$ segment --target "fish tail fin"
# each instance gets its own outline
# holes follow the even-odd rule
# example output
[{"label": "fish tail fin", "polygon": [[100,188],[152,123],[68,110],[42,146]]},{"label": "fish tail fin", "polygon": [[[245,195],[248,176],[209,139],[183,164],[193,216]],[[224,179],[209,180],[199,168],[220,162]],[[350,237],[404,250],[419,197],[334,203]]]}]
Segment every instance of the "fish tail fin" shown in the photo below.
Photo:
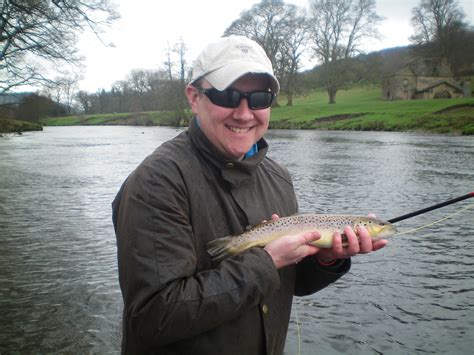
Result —
[{"label": "fish tail fin", "polygon": [[232,255],[230,251],[230,244],[232,237],[228,235],[227,237],[219,238],[212,241],[208,242],[206,246],[208,254],[211,256],[213,262],[217,262],[222,260]]}]

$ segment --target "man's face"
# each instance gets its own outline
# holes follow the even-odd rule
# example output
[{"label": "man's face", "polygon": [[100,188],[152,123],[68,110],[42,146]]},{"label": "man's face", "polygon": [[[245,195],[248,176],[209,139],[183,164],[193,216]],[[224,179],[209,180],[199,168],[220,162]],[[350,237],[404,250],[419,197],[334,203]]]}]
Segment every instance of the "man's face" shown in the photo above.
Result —
[{"label": "man's face", "polygon": [[[258,110],[250,110],[246,99],[242,99],[238,107],[234,109],[217,106],[210,101],[208,97],[192,86],[188,86],[186,93],[193,112],[199,119],[200,128],[209,140],[226,156],[233,159],[240,160],[263,135],[267,131],[270,117],[270,108]],[[231,87],[242,92],[249,92],[259,90],[266,90],[268,87],[268,80],[265,76],[248,74],[240,78],[233,83]],[[203,89],[212,88],[209,83],[204,80],[201,85]]]}]

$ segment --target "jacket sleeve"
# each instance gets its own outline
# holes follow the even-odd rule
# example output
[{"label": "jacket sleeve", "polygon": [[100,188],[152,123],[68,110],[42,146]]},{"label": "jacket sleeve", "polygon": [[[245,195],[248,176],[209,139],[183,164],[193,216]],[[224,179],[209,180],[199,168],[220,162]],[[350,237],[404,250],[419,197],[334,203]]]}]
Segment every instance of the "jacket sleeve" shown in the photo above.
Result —
[{"label": "jacket sleeve", "polygon": [[256,248],[222,262],[219,267],[197,272],[197,259],[202,250],[197,250],[190,218],[187,192],[177,167],[171,162],[161,162],[159,167],[150,168],[139,168],[131,175],[114,202],[114,225],[117,237],[119,269],[119,278],[123,296],[126,326],[138,341],[155,346],[161,346],[198,335],[240,315],[243,311],[258,304],[264,296],[278,289],[280,285],[279,276],[268,254],[263,250]]},{"label": "jacket sleeve", "polygon": [[295,288],[294,294],[297,296],[305,296],[316,292],[326,287],[337,280],[349,271],[351,264],[350,259],[340,260],[335,266],[325,267],[320,265],[314,256],[308,256],[297,265]]}]

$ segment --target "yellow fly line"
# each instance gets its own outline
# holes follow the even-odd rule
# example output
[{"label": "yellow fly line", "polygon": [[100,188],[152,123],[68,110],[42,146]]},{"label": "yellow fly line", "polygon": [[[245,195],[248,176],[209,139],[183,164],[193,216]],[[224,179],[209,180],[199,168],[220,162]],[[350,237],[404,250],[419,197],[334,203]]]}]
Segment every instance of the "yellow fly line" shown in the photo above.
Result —
[{"label": "yellow fly line", "polygon": [[469,209],[474,207],[474,204],[471,204],[443,218],[428,224],[412,229],[398,233],[395,235],[400,235],[412,233],[432,226],[442,222],[451,218],[458,214],[459,214]]},{"label": "yellow fly line", "polygon": [[[412,229],[398,233],[395,235],[400,235],[412,233],[432,226],[438,224],[455,216],[465,211],[474,207],[474,204],[470,204],[447,216],[428,224]],[[300,323],[297,309],[298,305],[295,303],[293,308],[295,312],[296,322],[296,326],[298,341],[298,350],[297,355],[301,355],[301,342]]]}]

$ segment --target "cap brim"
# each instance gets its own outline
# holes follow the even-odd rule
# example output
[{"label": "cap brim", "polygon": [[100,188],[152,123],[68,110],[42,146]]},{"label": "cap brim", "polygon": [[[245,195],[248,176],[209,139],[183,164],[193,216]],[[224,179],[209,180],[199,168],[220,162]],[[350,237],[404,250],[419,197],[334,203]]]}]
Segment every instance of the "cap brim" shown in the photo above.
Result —
[{"label": "cap brim", "polygon": [[241,77],[247,74],[263,74],[269,76],[271,83],[271,89],[276,95],[280,89],[279,82],[273,74],[269,72],[267,67],[258,65],[254,62],[248,62],[238,61],[219,68],[210,73],[206,74],[204,77],[213,87],[221,91],[224,90]]}]

